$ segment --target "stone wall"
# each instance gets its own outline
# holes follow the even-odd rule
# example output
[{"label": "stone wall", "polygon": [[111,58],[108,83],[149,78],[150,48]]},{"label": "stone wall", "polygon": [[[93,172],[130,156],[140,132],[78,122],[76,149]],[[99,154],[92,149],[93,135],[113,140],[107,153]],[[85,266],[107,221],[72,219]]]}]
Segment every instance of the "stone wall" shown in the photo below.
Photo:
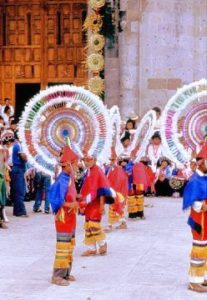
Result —
[{"label": "stone wall", "polygon": [[[106,103],[110,106],[116,104],[120,106],[122,113],[126,116],[135,113],[141,115],[153,106],[159,106],[163,108],[170,97],[175,93],[177,88],[183,85],[202,78],[207,77],[207,0],[145,0],[129,0],[128,2],[124,0],[122,4],[127,13],[123,31],[119,35],[119,70],[116,57],[116,66],[111,60],[109,69],[113,65],[113,76],[117,75],[120,84],[119,93],[112,93],[113,85],[107,84],[106,96]],[[108,95],[114,95],[109,98]]]}]

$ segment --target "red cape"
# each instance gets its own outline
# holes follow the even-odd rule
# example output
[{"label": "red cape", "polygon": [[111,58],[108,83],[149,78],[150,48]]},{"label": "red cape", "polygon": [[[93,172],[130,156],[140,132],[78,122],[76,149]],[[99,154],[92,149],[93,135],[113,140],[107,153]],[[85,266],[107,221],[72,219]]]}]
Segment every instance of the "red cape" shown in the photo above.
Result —
[{"label": "red cape", "polygon": [[117,192],[122,194],[125,198],[127,196],[128,192],[128,177],[126,173],[124,171],[121,166],[114,166],[109,172],[107,176],[112,188]]},{"label": "red cape", "polygon": [[91,200],[93,200],[95,199],[97,194],[97,190],[100,188],[110,188],[110,184],[106,176],[102,170],[99,166],[95,165],[89,170],[86,176],[82,187],[80,192],[83,198],[84,199],[87,195],[91,194]]},{"label": "red cape", "polygon": [[140,161],[139,163],[135,163],[133,167],[133,184],[143,184],[144,188],[144,191],[146,191],[148,187],[148,182],[149,182],[145,168],[144,163],[143,165]]}]

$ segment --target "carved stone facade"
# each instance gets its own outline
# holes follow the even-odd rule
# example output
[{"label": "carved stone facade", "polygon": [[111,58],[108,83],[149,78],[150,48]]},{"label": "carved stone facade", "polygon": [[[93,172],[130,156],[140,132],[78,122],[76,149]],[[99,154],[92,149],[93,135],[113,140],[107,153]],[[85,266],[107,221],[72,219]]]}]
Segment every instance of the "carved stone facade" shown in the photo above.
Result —
[{"label": "carved stone facade", "polygon": [[106,102],[109,107],[115,104],[120,105],[123,115],[128,116],[134,113],[141,115],[154,106],[159,106],[163,108],[167,101],[176,91],[176,89],[187,83],[207,77],[207,0],[121,0],[121,10],[126,12],[126,18],[122,21],[123,31],[119,33],[119,55],[111,58],[109,50],[106,63],[108,77],[106,79]]}]

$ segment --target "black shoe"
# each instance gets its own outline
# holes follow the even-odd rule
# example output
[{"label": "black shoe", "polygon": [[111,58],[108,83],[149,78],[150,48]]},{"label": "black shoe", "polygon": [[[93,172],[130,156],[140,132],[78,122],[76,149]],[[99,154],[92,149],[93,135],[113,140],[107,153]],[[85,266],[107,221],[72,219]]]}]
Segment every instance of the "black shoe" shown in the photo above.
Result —
[{"label": "black shoe", "polygon": [[45,214],[50,214],[50,210],[48,209],[49,210],[45,210]]},{"label": "black shoe", "polygon": [[6,206],[12,207],[13,205],[14,204],[10,201],[12,200],[7,199],[6,202]]},{"label": "black shoe", "polygon": [[33,212],[36,213],[41,213],[43,211],[39,208],[37,209],[33,209]]},{"label": "black shoe", "polygon": [[22,214],[24,215],[20,215],[19,217],[23,218],[27,218],[30,217],[26,214]]}]

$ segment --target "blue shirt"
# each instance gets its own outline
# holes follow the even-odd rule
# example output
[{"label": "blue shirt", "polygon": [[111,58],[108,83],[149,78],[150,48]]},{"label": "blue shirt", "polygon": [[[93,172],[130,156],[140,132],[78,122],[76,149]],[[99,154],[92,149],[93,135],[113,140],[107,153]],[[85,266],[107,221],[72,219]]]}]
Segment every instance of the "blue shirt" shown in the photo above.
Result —
[{"label": "blue shirt", "polygon": [[12,160],[13,166],[17,166],[23,169],[26,169],[26,161],[22,160],[20,157],[20,153],[23,153],[21,145],[17,142],[16,142],[13,147],[12,156]]}]

